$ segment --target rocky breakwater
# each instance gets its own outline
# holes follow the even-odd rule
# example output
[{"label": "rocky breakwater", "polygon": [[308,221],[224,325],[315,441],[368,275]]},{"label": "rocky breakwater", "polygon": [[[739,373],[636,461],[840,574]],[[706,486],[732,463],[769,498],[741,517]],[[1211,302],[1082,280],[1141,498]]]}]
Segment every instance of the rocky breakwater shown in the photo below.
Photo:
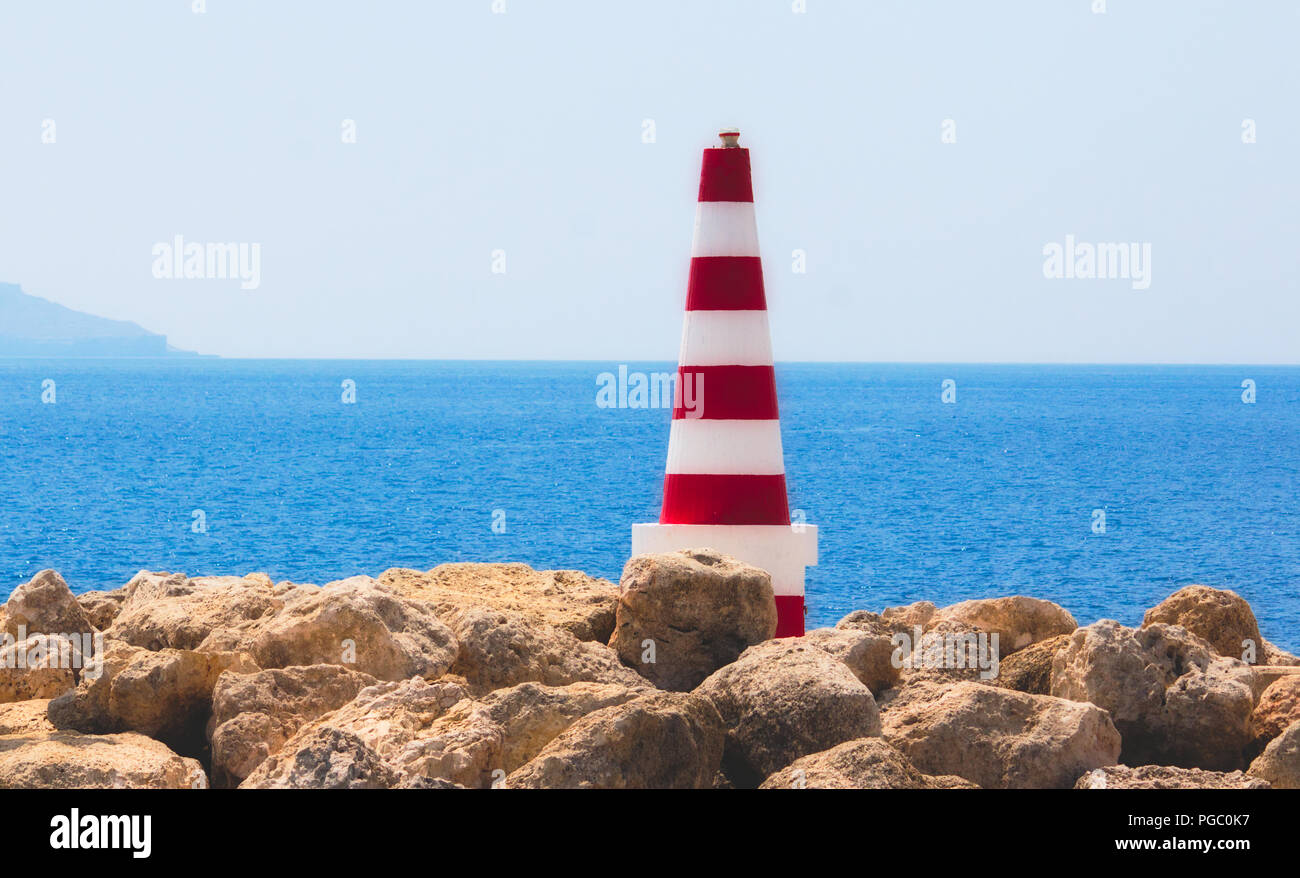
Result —
[{"label": "rocky breakwater", "polygon": [[1047,601],[1017,597],[859,611],[800,638],[774,640],[775,606],[767,573],[707,549],[631,558],[619,585],[571,571],[537,571],[521,564],[451,564],[424,571],[396,569],[319,586],[273,581],[265,575],[202,577],[143,572],[115,591],[76,595],[56,572],[44,571],[15,590],[0,615],[0,787],[299,788],[1152,788],[1300,786],[1300,673],[1300,661],[1264,640],[1247,603],[1231,592],[1191,585],[1154,607],[1136,629],[1105,620],[1080,628],[1067,611]]}]

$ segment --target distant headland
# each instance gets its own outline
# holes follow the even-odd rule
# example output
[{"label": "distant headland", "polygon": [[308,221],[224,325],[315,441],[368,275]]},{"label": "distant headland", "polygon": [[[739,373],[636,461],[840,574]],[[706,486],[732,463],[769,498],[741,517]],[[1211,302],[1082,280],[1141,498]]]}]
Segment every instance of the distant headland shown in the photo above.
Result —
[{"label": "distant headland", "polygon": [[0,283],[0,357],[81,358],[199,357],[204,355],[171,347],[165,335],[149,332],[133,322],[108,319],[76,311],[45,299],[24,293],[18,284]]}]

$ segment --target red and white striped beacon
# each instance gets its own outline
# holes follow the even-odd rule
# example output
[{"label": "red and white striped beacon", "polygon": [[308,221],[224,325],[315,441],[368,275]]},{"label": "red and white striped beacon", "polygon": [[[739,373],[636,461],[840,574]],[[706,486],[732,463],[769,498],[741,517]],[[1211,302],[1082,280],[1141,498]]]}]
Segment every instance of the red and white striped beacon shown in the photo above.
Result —
[{"label": "red and white striped beacon", "polygon": [[804,567],[817,564],[817,528],[813,525],[790,522],[770,336],[758,243],[748,149],[738,147],[739,130],[725,127],[719,134],[724,146],[704,150],[660,522],[633,525],[632,554],[710,547],[770,572],[778,610],[777,638],[804,634]]}]

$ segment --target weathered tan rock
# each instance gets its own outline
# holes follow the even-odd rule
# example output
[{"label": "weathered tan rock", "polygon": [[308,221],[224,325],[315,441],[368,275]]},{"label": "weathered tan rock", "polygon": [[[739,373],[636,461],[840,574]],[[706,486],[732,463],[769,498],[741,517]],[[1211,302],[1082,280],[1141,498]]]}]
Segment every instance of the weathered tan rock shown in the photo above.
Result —
[{"label": "weathered tan rock", "polygon": [[507,779],[506,786],[520,788],[669,789],[708,789],[713,785],[721,761],[725,734],[721,719],[709,699],[693,693],[654,692],[625,703],[600,709],[580,718]]},{"label": "weathered tan rock", "polygon": [[[690,691],[716,669],[734,661],[749,646],[769,639],[775,634],[777,615],[769,573],[711,549],[634,556],[626,563],[621,580],[615,628],[609,643],[622,661],[663,690]],[[644,661],[648,649],[653,649],[653,662]]]},{"label": "weathered tan rock", "polygon": [[[1150,737],[1154,734],[1156,718],[1163,706],[1165,688],[1191,664],[1178,651],[1166,658],[1155,655],[1147,641],[1139,637],[1139,632],[1111,620],[1101,620],[1072,634],[1068,646],[1054,656],[1051,693],[1056,696],[1094,703],[1107,710],[1125,738]],[[1124,761],[1140,765],[1143,760],[1135,760],[1126,752]],[[1196,650],[1195,643],[1189,639],[1189,649]]]},{"label": "weathered tan rock", "polygon": [[937,606],[931,602],[922,600],[908,605],[889,607],[882,611],[881,616],[882,620],[885,624],[893,626],[895,630],[903,630],[907,628],[913,628],[918,624],[924,626],[929,625],[938,610]]},{"label": "weathered tan rock", "polygon": [[975,784],[954,776],[937,778],[922,774],[894,747],[880,737],[868,737],[845,742],[829,750],[805,756],[770,776],[760,785],[760,789],[932,789],[977,788]]},{"label": "weathered tan rock", "polygon": [[109,718],[109,701],[113,679],[136,658],[148,654],[148,650],[115,640],[106,640],[98,673],[82,675],[75,688],[49,700],[47,711],[51,724],[60,729],[101,733],[115,731]]},{"label": "weathered tan rock", "polygon": [[53,698],[76,686],[77,672],[70,657],[81,647],[67,639],[53,634],[39,634],[0,649],[0,703]]},{"label": "weathered tan rock", "polygon": [[1078,626],[1072,615],[1062,607],[1049,601],[1023,596],[1012,596],[987,599],[969,600],[938,610],[930,621],[929,626],[945,621],[953,621],[969,625],[979,630],[999,635],[1000,655],[1007,656],[1034,643],[1056,636],[1073,632]]},{"label": "weathered tan rock", "polygon": [[[530,682],[488,693],[481,701],[471,700],[459,685],[415,679],[398,683],[382,683],[362,691],[355,700],[335,711],[305,724],[277,751],[262,759],[240,786],[257,788],[314,783],[313,772],[324,771],[323,742],[341,743],[345,752],[369,766],[365,778],[382,777],[383,785],[404,787],[448,784],[479,788],[501,783],[506,773],[524,764],[579,718],[606,707],[627,703],[646,692],[607,684],[579,683],[562,687],[549,687]],[[214,761],[218,749],[214,736]]]},{"label": "weathered tan rock", "polygon": [[710,675],[695,691],[713,701],[728,730],[724,770],[734,786],[754,788],[766,777],[805,755],[825,750],[845,741],[880,734],[880,715],[870,690],[857,679],[844,663],[798,638],[765,641],[746,650],[737,661]]},{"label": "weathered tan rock", "polygon": [[530,682],[488,693],[481,702],[487,716],[502,729],[502,751],[499,767],[508,774],[531,759],[576,720],[597,710],[626,703],[644,694],[644,689],[631,689],[613,684],[581,682],[559,687],[549,687]]},{"label": "weathered tan rock", "polygon": [[1253,737],[1251,722],[1254,704],[1252,679],[1248,666],[1235,659],[1219,658],[1210,662],[1203,671],[1194,670],[1181,676],[1166,690],[1162,729],[1165,745],[1161,750],[1169,764],[1226,772],[1246,767],[1245,757]]},{"label": "weathered tan rock", "polygon": [[1279,678],[1269,685],[1259,697],[1251,717],[1254,740],[1252,746],[1252,755],[1257,755],[1271,740],[1279,735],[1290,725],[1300,720],[1300,675],[1288,675]]},{"label": "weathered tan rock", "polygon": [[[432,682],[419,677],[397,682],[384,682],[362,689],[351,702],[303,725],[274,753],[270,753],[240,784],[241,788],[289,786],[327,769],[324,746],[330,742],[347,742],[348,759],[367,768],[361,776],[366,781],[391,785],[410,775],[453,777],[460,766],[457,760],[472,763],[479,758],[474,748],[487,746],[472,738],[469,752],[459,751],[452,745],[432,753],[427,741],[436,736],[431,730],[435,722],[469,694],[456,683]],[[380,762],[384,770],[378,773],[371,763]],[[344,771],[349,783],[356,778]]]},{"label": "weathered tan rock", "polygon": [[1000,661],[999,676],[990,682],[1002,687],[1030,694],[1046,695],[1051,694],[1051,673],[1054,656],[1070,642],[1070,636],[1064,634],[1037,642],[1008,656]]},{"label": "weathered tan rock", "polygon": [[1253,707],[1252,672],[1244,663],[1215,654],[1209,643],[1180,627],[1156,623],[1134,630],[1107,619],[1075,631],[1068,645],[1053,657],[1052,695],[1092,703],[1108,711],[1124,739],[1123,763],[1133,765],[1156,763],[1218,771],[1230,771],[1244,767],[1243,753],[1251,739],[1250,718]]},{"label": "weathered tan rock", "polygon": [[500,785],[506,775],[526,763],[576,720],[599,709],[625,703],[644,694],[646,690],[599,683],[577,683],[557,688],[530,682],[490,692],[478,701],[467,699],[457,702],[403,750],[401,770],[406,775],[443,778],[471,789]]},{"label": "weathered tan rock", "polygon": [[514,612],[568,632],[580,640],[607,642],[614,628],[618,588],[607,580],[591,577],[579,571],[539,571],[520,563],[454,563],[441,565],[426,572],[397,568],[383,572],[378,580],[399,594],[428,602],[440,616],[453,611],[477,608]]},{"label": "weathered tan rock", "polygon": [[883,735],[922,772],[937,775],[957,775],[986,788],[1069,788],[1084,771],[1115,763],[1120,753],[1120,736],[1106,713],[1093,705],[962,681],[947,686],[929,683],[912,686],[912,697],[904,703],[892,705],[883,715]]},{"label": "weathered tan rock", "polygon": [[893,660],[895,648],[889,637],[858,629],[821,628],[808,631],[803,638],[805,642],[827,653],[843,662],[857,678],[877,696],[886,689],[898,684],[900,677],[900,669]]},{"label": "weathered tan rock", "polygon": [[916,699],[925,700],[933,700],[932,689],[945,687],[956,681],[921,678],[914,678],[900,683],[901,684],[886,690],[877,698],[877,707],[882,716],[887,712]]},{"label": "weathered tan rock", "polygon": [[902,663],[900,682],[927,680],[942,682],[968,681],[993,683],[1002,671],[1000,666],[1004,659],[1036,643],[1074,631],[1077,626],[1070,613],[1054,603],[1024,596],[965,601],[940,610],[926,600],[902,607],[888,608],[879,614],[856,610],[836,624],[836,630],[855,630],[893,639],[896,654],[892,663]]},{"label": "weathered tan rock", "polygon": [[1150,765],[1134,767],[1116,765],[1094,769],[1080,777],[1075,785],[1074,789],[1268,789],[1270,784],[1237,771],[1227,773],[1168,766]]},{"label": "weathered tan rock", "polygon": [[215,788],[235,787],[270,755],[279,751],[285,742],[305,724],[352,701],[362,689],[380,682],[375,677],[339,665],[322,664],[259,671],[254,673],[221,673],[212,694],[212,714],[208,724],[211,747],[212,783]]},{"label": "weathered tan rock", "polygon": [[49,699],[34,699],[22,701],[0,704],[0,736],[52,732],[56,730],[46,716]]},{"label": "weathered tan rock", "polygon": [[1245,767],[1245,753],[1252,739],[1251,716],[1254,704],[1251,676],[1247,666],[1235,659],[1221,658],[1210,662],[1203,672],[1192,671],[1181,676],[1166,690],[1163,729],[1165,744],[1163,752],[1170,764],[1220,771],[1230,771]]},{"label": "weathered tan rock", "polygon": [[1267,640],[1262,638],[1262,647],[1254,664],[1290,667],[1300,666],[1300,658],[1278,647]]},{"label": "weathered tan rock", "polygon": [[310,727],[302,737],[295,737],[293,750],[272,755],[258,765],[240,785],[240,789],[386,789],[398,786],[401,779],[358,735],[335,727]]},{"label": "weathered tan rock", "polygon": [[40,633],[65,635],[69,637],[89,633],[93,630],[90,620],[75,598],[65,580],[54,570],[46,569],[38,573],[28,582],[15,588],[5,605],[4,631],[14,638],[25,637]]},{"label": "weathered tan rock", "polygon": [[58,728],[93,733],[135,731],[160,740],[186,755],[201,753],[205,744],[204,728],[211,711],[212,693],[218,677],[227,670],[247,674],[259,669],[247,655],[240,653],[211,653],[172,649],[126,652],[127,646],[105,660],[105,672],[99,679],[83,681],[77,689],[52,700],[48,713],[51,722]]},{"label": "weathered tan rock", "polygon": [[167,649],[138,656],[112,679],[109,700],[109,716],[121,728],[140,732],[165,741],[195,726],[202,728],[210,714],[212,693],[218,678],[225,672],[250,673],[258,670],[258,666],[243,653],[201,653],[193,651]]},{"label": "weathered tan rock", "polygon": [[126,595],[126,588],[124,586],[118,589],[110,591],[89,591],[76,596],[76,600],[95,629],[101,631],[108,629],[120,611]]},{"label": "weathered tan rock", "polygon": [[1268,782],[1275,789],[1300,789],[1300,722],[1294,722],[1268,743],[1264,750],[1250,765],[1247,773]]},{"label": "weathered tan rock", "polygon": [[464,677],[475,692],[484,692],[532,681],[552,686],[562,686],[577,682],[602,682],[637,688],[649,688],[649,684],[637,673],[620,662],[616,653],[605,644],[578,640],[573,635],[515,612],[473,608],[447,614],[444,618],[451,625],[459,645],[459,652],[451,669],[452,673]]},{"label": "weathered tan rock", "polygon": [[1249,603],[1234,592],[1201,585],[1191,585],[1177,591],[1156,606],[1146,611],[1142,624],[1143,628],[1158,623],[1180,626],[1208,642],[1219,655],[1240,659],[1251,646],[1258,651],[1262,641],[1257,622]]},{"label": "weathered tan rock", "polygon": [[197,760],[179,756],[162,743],[140,734],[85,735],[67,731],[56,731],[0,736],[0,789],[186,789],[207,787],[206,776]]},{"label": "weathered tan rock", "polygon": [[1292,676],[1292,669],[1284,666],[1263,666],[1251,663],[1251,685],[1256,704],[1269,686],[1282,678]]},{"label": "weathered tan rock", "polygon": [[890,662],[901,665],[901,685],[907,685],[921,681],[948,683],[963,681],[993,683],[1000,673],[1001,648],[998,634],[983,631],[969,624],[953,619],[941,619],[931,623],[917,641],[915,633],[896,632],[891,639],[897,645]]},{"label": "weathered tan rock", "polygon": [[243,577],[198,577],[191,579],[182,574],[154,573],[142,570],[127,584],[121,607],[108,631],[109,636],[129,644],[153,650],[171,648],[195,650],[214,633],[223,641],[211,647],[219,651],[235,648],[243,634],[283,607],[286,588],[275,586],[265,574],[256,573]]},{"label": "weathered tan rock", "polygon": [[924,628],[929,625],[938,609],[934,604],[928,601],[921,601],[905,606],[887,608],[879,614],[863,610],[853,611],[838,622],[835,627],[844,630],[858,630],[886,636],[901,632],[911,634],[917,626]]},{"label": "weathered tan rock", "polygon": [[463,786],[441,778],[428,778],[421,776],[403,776],[393,788],[398,789],[425,789],[453,790],[467,789]]},{"label": "weathered tan rock", "polygon": [[979,785],[956,775],[925,775],[932,789],[980,789]]},{"label": "weathered tan rock", "polygon": [[[283,607],[240,643],[265,668],[339,663],[382,680],[401,680],[419,676],[434,680],[446,672],[456,657],[458,647],[452,631],[437,618],[428,604],[395,595],[370,577],[354,577],[314,589],[301,587],[285,597]],[[204,647],[210,649],[214,642],[209,638]]]}]

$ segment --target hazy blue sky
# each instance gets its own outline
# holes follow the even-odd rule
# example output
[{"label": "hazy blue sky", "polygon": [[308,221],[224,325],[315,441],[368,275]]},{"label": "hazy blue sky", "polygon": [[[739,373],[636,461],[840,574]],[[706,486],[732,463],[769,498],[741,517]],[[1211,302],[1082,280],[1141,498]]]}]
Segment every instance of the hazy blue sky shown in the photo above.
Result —
[{"label": "hazy blue sky", "polygon": [[[1295,243],[1300,235],[1300,3],[1108,0],[1106,14],[1093,14],[1091,0],[848,2],[809,0],[803,15],[787,0],[596,2],[505,0],[505,15],[488,0],[358,3],[209,0],[199,16],[187,1],[114,3],[6,2],[0,12],[0,278],[68,306],[139,323],[185,348],[231,356],[674,359],[678,345],[700,155],[722,124],[737,124],[752,155],[776,357],[785,360],[1300,362],[1300,303]],[[243,291],[236,280],[155,280],[151,247],[180,233],[187,241],[260,243],[261,287]],[[1083,242],[1146,242],[1152,246],[1151,286],[1143,291],[1127,280],[1045,279],[1043,247],[1071,235]],[[807,251],[807,274],[791,272],[792,250]],[[494,249],[506,250],[506,274],[490,272]],[[1257,143],[1242,143],[1243,119],[1256,120]],[[343,119],[356,120],[356,144],[342,143]],[[943,120],[955,120],[956,143],[941,143]],[[656,143],[642,143],[643,119],[655,120]],[[41,142],[45,119],[54,120],[56,143]]]}]

